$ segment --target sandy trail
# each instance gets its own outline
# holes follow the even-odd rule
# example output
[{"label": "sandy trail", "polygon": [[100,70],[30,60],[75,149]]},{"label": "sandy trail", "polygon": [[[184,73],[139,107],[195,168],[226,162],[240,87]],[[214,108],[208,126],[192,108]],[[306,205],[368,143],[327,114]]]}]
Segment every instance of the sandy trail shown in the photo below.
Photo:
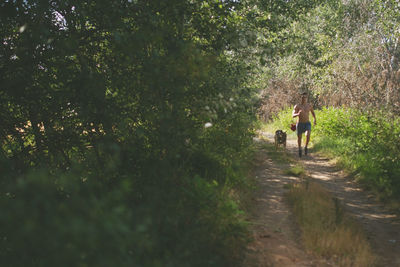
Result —
[{"label": "sandy trail", "polygon": [[[249,247],[250,252],[245,262],[245,266],[336,266],[328,261],[315,258],[305,251],[301,244],[299,230],[293,221],[289,208],[284,200],[285,185],[299,179],[283,173],[289,167],[288,163],[277,163],[268,158],[266,151],[262,147],[262,140],[256,139],[260,149],[256,157],[255,175],[259,188],[254,201],[254,208],[252,215],[254,241]],[[335,166],[328,158],[314,153],[310,150],[310,155],[302,157],[299,161],[303,164],[308,175],[315,181],[321,184],[344,204],[346,211],[355,218],[362,225],[373,248],[379,258],[378,266],[400,266],[400,221],[399,216],[388,210],[370,194],[364,191],[342,171]],[[298,158],[296,141],[288,139],[287,149],[294,157]],[[262,133],[263,138],[272,143],[273,134]]]},{"label": "sandy trail", "polygon": [[288,163],[282,162],[281,163],[271,160],[268,156],[267,151],[263,146],[264,141],[260,139],[255,140],[259,148],[255,160],[254,176],[258,187],[256,192],[250,219],[253,225],[252,228],[254,241],[249,245],[249,253],[243,266],[248,267],[313,266],[332,266],[325,261],[316,258],[305,251],[301,244],[300,237],[300,231],[294,221],[294,219],[287,204],[284,199],[284,194],[287,190],[284,185],[299,181],[298,177],[291,176],[284,174],[284,170],[289,167]]}]

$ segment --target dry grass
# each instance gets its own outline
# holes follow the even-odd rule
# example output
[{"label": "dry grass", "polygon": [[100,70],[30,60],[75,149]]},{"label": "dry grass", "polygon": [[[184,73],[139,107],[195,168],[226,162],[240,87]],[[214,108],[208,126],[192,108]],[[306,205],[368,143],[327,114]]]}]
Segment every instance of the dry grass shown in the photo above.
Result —
[{"label": "dry grass", "polygon": [[305,182],[292,185],[287,194],[287,197],[302,230],[302,238],[307,249],[320,256],[334,261],[339,266],[350,266],[359,267],[374,266],[376,259],[366,238],[355,221],[348,217],[345,213],[341,204],[319,185],[306,179]]}]

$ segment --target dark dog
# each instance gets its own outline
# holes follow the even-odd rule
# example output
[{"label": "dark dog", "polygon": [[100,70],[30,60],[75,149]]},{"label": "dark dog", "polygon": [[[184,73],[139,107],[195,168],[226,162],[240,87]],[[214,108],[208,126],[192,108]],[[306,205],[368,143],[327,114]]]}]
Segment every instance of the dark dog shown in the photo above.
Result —
[{"label": "dark dog", "polygon": [[277,149],[279,145],[283,144],[282,145],[286,148],[286,142],[287,136],[286,132],[284,132],[281,130],[277,130],[275,133],[274,140],[275,138],[275,148]]}]

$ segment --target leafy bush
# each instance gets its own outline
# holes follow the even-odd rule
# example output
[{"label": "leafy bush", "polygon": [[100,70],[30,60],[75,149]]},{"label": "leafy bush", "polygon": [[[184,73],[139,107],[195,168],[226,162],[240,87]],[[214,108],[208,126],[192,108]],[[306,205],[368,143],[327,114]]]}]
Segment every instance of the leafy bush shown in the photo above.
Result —
[{"label": "leafy bush", "polygon": [[[325,139],[337,139],[332,142],[341,147],[332,151],[337,151],[346,159],[344,162],[355,171],[361,174],[360,180],[380,192],[382,197],[400,197],[399,177],[400,165],[398,160],[400,157],[397,141],[400,131],[398,124],[399,119],[388,113],[380,111],[365,113],[359,110],[349,109],[323,109],[319,116],[321,121],[318,135]],[[347,141],[337,141],[339,138]]]},{"label": "leafy bush", "polygon": [[281,1],[271,5],[256,1],[129,0],[125,1],[2,1],[0,5],[2,46],[0,50],[0,125],[0,206],[3,210],[0,216],[0,262],[6,266],[143,266],[235,266],[235,255],[241,257],[247,236],[237,188],[246,188],[247,182],[244,167],[250,154],[255,120],[256,90],[264,81],[255,82],[253,76],[261,73],[259,62],[265,64],[266,49],[277,47],[275,41],[278,32],[319,3]]},{"label": "leafy bush", "polygon": [[[239,258],[248,238],[243,215],[238,206],[238,199],[231,196],[231,191],[238,185],[245,185],[244,176],[241,165],[231,156],[233,164],[222,161],[223,156],[214,154],[217,159],[209,159],[209,164],[203,166],[205,173],[201,176],[194,170],[189,172],[176,165],[174,169],[168,166],[168,162],[153,160],[151,166],[142,169],[147,175],[139,175],[125,165],[122,169],[120,163],[91,169],[87,167],[94,156],[87,155],[84,163],[75,162],[68,171],[33,170],[23,175],[15,175],[11,181],[3,183],[0,204],[2,211],[0,218],[1,253],[0,260],[2,266],[109,266],[115,264],[122,266],[232,266],[239,259],[231,256],[234,251]],[[5,178],[13,173],[3,173],[1,177]],[[120,154],[128,153],[122,148]]]},{"label": "leafy bush", "polygon": [[255,91],[250,85],[249,64],[243,60],[243,46],[236,44],[244,22],[241,16],[247,9],[238,1],[125,1],[113,2],[100,0],[67,2],[19,1],[4,1],[0,6],[5,11],[1,19],[2,47],[0,53],[1,84],[0,101],[0,167],[0,206],[2,210],[0,217],[0,263],[4,266],[232,266],[246,243],[246,229],[235,188],[246,185],[244,165],[251,150]]}]

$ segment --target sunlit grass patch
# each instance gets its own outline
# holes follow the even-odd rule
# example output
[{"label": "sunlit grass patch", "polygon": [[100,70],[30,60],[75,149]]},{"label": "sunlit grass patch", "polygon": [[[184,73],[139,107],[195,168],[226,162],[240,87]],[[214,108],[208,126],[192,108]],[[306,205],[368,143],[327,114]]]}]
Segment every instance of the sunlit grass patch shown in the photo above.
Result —
[{"label": "sunlit grass patch", "polygon": [[305,182],[292,185],[287,193],[287,198],[292,208],[298,222],[302,230],[302,239],[306,248],[319,256],[333,260],[340,266],[373,266],[376,259],[368,242],[359,225],[346,214],[339,200],[330,194],[319,185],[307,179],[306,178]]},{"label": "sunlit grass patch", "polygon": [[303,177],[307,174],[306,173],[303,166],[298,164],[292,166],[284,172],[287,173],[285,174],[292,175],[298,177]]}]

